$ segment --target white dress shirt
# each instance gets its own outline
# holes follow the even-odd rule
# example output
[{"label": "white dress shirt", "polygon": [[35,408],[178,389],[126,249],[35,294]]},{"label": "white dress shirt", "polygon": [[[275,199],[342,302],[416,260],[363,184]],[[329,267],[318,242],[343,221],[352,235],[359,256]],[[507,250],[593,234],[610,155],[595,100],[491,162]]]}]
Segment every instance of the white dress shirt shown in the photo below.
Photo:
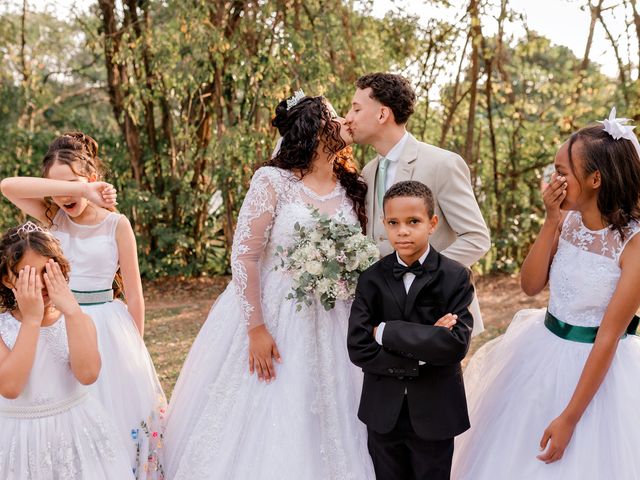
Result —
[{"label": "white dress shirt", "polygon": [[[403,281],[405,288],[407,294],[415,278],[415,274],[408,272],[403,275]],[[375,339],[378,344],[383,345],[382,340],[385,326],[385,322],[382,322],[378,325],[375,336]],[[427,249],[423,255],[419,259],[420,264],[422,265],[426,259],[429,253],[430,249],[430,244]],[[400,257],[396,251],[397,262],[404,266],[408,266]],[[424,362],[420,361],[421,366]]]},{"label": "white dress shirt", "polygon": [[398,165],[398,161],[400,156],[409,137],[409,133],[405,131],[405,133],[401,138],[389,151],[384,157],[388,159],[389,162],[387,168],[385,183],[385,191],[389,189],[393,185]]}]

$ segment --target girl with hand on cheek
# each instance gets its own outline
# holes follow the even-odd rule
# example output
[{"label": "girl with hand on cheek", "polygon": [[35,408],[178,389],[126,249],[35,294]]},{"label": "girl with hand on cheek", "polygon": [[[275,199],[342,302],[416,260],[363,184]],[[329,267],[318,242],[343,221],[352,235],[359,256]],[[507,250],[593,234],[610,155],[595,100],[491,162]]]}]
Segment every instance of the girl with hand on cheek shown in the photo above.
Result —
[{"label": "girl with hand on cheek", "polygon": [[526,294],[535,296],[549,283],[550,295],[548,309],[519,311],[504,335],[484,346],[472,358],[465,373],[472,429],[460,438],[454,459],[453,479],[513,479],[570,479],[640,478],[640,458],[637,454],[640,431],[630,419],[635,417],[640,391],[640,339],[636,334],[639,318],[635,316],[640,304],[640,145],[626,119],[615,119],[615,108],[608,119],[575,132],[560,148],[555,157],[556,172],[543,195],[547,217],[522,267],[521,284]]}]

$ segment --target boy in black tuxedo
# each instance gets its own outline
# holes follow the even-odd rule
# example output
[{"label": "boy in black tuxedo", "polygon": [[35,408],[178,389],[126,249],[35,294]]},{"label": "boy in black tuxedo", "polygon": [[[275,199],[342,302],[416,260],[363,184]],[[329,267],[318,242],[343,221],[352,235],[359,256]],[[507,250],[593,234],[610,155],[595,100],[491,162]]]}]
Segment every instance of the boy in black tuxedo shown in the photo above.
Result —
[{"label": "boy in black tuxedo", "polygon": [[460,362],[468,351],[473,323],[468,307],[474,297],[469,270],[462,265],[439,254],[429,243],[429,237],[437,226],[432,193],[424,184],[413,180],[394,184],[385,194],[383,203],[384,223],[390,241],[395,251],[369,268],[360,276],[349,320],[348,347],[351,361],[364,370],[364,381],[358,416],[368,426],[368,445],[378,480],[449,480],[455,436],[470,428]]}]

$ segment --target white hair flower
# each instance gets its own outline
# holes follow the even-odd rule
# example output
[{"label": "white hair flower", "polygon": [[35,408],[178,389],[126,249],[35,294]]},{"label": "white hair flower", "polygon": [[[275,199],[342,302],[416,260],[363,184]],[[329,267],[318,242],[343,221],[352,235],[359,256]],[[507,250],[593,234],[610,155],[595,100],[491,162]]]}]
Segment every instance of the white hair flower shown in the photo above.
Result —
[{"label": "white hair flower", "polygon": [[616,107],[614,106],[611,110],[609,117],[610,118],[597,122],[603,124],[604,131],[611,135],[614,140],[618,140],[622,138],[631,141],[640,157],[640,144],[633,130],[636,127],[628,124],[631,120],[627,118],[616,118]]}]

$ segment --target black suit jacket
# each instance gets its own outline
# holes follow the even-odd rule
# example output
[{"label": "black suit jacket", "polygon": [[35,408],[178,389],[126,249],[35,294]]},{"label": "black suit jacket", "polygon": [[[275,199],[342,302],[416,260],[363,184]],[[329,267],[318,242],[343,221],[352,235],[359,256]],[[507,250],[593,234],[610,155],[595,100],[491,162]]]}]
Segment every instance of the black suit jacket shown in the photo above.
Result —
[{"label": "black suit jacket", "polygon": [[[415,278],[407,294],[403,281],[394,279],[392,271],[396,258],[395,252],[381,260],[362,273],[359,279],[349,321],[348,348],[351,361],[364,370],[364,380],[358,416],[371,429],[380,433],[389,433],[396,424],[406,392],[412,426],[418,435],[425,439],[449,439],[470,428],[460,362],[468,350],[474,320],[468,309],[474,293],[469,270],[462,265],[443,256],[432,247],[423,264],[425,274]],[[457,324],[451,329],[432,325],[447,313],[458,314]],[[386,322],[381,347],[375,340],[372,329],[382,322]],[[419,360],[427,363],[420,366]]]}]

